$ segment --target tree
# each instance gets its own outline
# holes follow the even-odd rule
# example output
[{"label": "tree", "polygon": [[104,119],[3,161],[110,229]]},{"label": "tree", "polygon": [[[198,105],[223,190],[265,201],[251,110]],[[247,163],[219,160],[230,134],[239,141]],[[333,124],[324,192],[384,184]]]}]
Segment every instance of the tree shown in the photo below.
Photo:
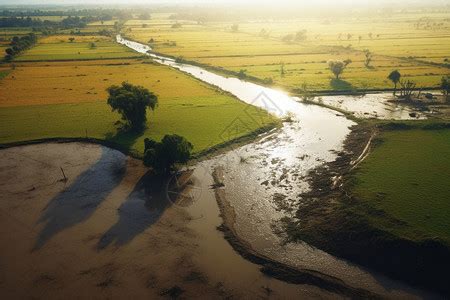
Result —
[{"label": "tree", "polygon": [[413,93],[416,86],[416,83],[412,81],[408,80],[407,81],[401,80],[400,83],[401,87],[400,92],[400,97],[408,101],[412,100]]},{"label": "tree", "polygon": [[351,63],[351,60],[347,59],[349,60],[343,61],[329,61],[328,64],[330,71],[335,75],[336,79],[339,79],[339,77],[343,72],[345,69],[347,65]]},{"label": "tree", "polygon": [[74,37],[70,37],[68,40],[72,43],[74,42],[75,38]]},{"label": "tree", "polygon": [[441,83],[440,87],[444,96],[444,100],[447,101],[449,100],[450,85],[450,80],[449,76],[446,76],[441,78]]},{"label": "tree", "polygon": [[239,24],[233,24],[231,27],[231,31],[234,32],[238,32],[239,30]]},{"label": "tree", "polygon": [[90,49],[95,49],[96,48],[96,44],[93,42],[92,41],[89,45]]},{"label": "tree", "polygon": [[370,67],[370,64],[372,60],[372,53],[367,49],[365,50],[364,51],[365,57],[365,61],[364,63],[367,69],[368,68]]},{"label": "tree", "polygon": [[193,145],[183,137],[175,134],[171,135],[165,135],[160,143],[150,139],[145,139],[144,162],[145,166],[152,167],[156,174],[166,174],[173,170],[175,164],[179,164],[186,163],[190,158]]},{"label": "tree", "polygon": [[246,72],[248,71],[245,69],[240,69],[240,70],[237,76],[238,76],[239,79],[245,79],[247,76]]},{"label": "tree", "polygon": [[394,70],[388,75],[388,79],[392,82],[394,83],[394,90],[393,94],[394,96],[396,95],[397,85],[399,82],[401,78],[401,75],[399,71],[398,70]]},{"label": "tree", "polygon": [[282,37],[282,41],[288,43],[292,42],[293,38],[294,40],[294,35],[292,34],[288,34]]},{"label": "tree", "polygon": [[284,77],[286,72],[285,71],[285,66],[284,62],[281,62],[280,67],[280,76],[283,77]]},{"label": "tree", "polygon": [[302,31],[298,31],[295,35],[295,40],[298,41],[303,41],[307,39],[307,31],[305,30],[300,30]]},{"label": "tree", "polygon": [[146,120],[146,111],[147,107],[153,110],[156,108],[158,101],[157,96],[155,95],[147,89],[141,86],[136,86],[126,82],[123,82],[121,86],[112,85],[106,90],[109,94],[107,102],[112,108],[112,111],[116,111],[120,113],[124,121],[126,122],[125,129],[135,131],[139,131],[145,128]]}]

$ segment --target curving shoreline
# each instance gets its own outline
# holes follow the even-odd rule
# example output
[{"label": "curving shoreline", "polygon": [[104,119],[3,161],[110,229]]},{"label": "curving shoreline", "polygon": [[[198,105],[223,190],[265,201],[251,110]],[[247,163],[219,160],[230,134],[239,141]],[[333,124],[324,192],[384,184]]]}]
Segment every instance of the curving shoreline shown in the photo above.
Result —
[{"label": "curving shoreline", "polygon": [[237,252],[244,258],[261,266],[260,271],[267,275],[286,282],[297,284],[305,284],[314,285],[331,292],[347,297],[358,299],[381,299],[381,296],[366,290],[358,288],[354,288],[338,278],[312,270],[295,268],[279,262],[259,253],[253,249],[251,245],[244,240],[240,238],[235,229],[235,222],[236,214],[234,209],[226,199],[223,187],[223,170],[220,166],[215,168],[212,174],[215,183],[214,188],[217,203],[224,223],[217,229],[223,232],[225,238],[233,248]]}]

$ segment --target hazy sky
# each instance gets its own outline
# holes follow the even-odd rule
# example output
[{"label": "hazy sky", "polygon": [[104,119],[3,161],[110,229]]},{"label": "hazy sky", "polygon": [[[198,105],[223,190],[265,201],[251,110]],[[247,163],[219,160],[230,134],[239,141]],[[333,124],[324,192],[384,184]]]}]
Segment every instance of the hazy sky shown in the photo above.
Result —
[{"label": "hazy sky", "polygon": [[394,1],[390,0],[274,0],[195,0],[126,0],[0,0],[0,5],[36,4],[40,5],[53,4],[66,5],[81,4],[106,5],[111,4],[117,4],[128,5],[132,4],[149,5],[158,3],[175,4],[191,3],[206,4],[224,3],[227,4],[249,4],[268,5],[266,4],[278,5],[287,4],[295,6],[301,5],[314,6],[327,5],[332,4],[360,6],[367,6],[393,3],[397,4],[416,3],[430,4],[434,5],[441,4],[450,4],[450,0],[398,0]]}]

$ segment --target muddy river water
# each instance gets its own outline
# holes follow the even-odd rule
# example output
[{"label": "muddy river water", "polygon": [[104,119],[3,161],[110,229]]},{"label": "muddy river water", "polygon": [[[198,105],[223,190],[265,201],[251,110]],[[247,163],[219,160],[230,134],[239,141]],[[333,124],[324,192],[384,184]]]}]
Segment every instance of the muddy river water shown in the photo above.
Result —
[{"label": "muddy river water", "polygon": [[[226,153],[201,162],[195,167],[194,176],[197,181],[194,204],[187,208],[190,213],[198,217],[198,221],[192,225],[205,234],[204,246],[214,251],[221,251],[222,241],[218,241],[215,226],[221,223],[213,191],[208,187],[212,184],[211,171],[214,167],[221,166],[224,170],[225,197],[236,213],[235,226],[239,238],[247,242],[257,252],[294,267],[310,269],[338,278],[355,287],[366,289],[388,297],[405,297],[418,296],[422,293],[397,282],[302,243],[283,244],[282,236],[273,233],[279,219],[290,214],[291,208],[297,201],[301,201],[299,195],[309,189],[305,178],[310,170],[326,162],[333,161],[342,149],[344,140],[355,123],[336,111],[319,106],[305,104],[283,92],[234,78],[229,78],[215,74],[196,66],[177,63],[172,59],[153,54],[148,46],[118,37],[116,41],[139,52],[148,54],[157,62],[170,66],[233,94],[242,101],[262,108],[278,116],[290,115],[293,121],[284,123],[282,128],[256,142],[231,150]],[[326,98],[323,102],[329,105],[340,103],[340,107],[353,112],[359,117],[374,117],[390,119],[412,119],[409,108],[401,108],[387,102],[385,94],[355,98],[342,96]],[[241,261],[229,253],[222,261],[221,265],[211,264],[220,275],[229,274],[240,267]],[[208,258],[204,257],[204,264],[209,265]]]}]

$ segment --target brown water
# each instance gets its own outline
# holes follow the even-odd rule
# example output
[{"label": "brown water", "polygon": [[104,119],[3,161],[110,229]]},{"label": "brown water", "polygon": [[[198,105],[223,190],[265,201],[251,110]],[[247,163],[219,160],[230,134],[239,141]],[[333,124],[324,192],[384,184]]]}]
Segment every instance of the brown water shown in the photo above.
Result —
[{"label": "brown water", "polygon": [[[290,115],[293,122],[285,123],[281,129],[257,142],[233,149],[225,154],[214,157],[195,166],[194,177],[198,183],[198,187],[193,194],[195,200],[193,205],[187,208],[197,221],[193,222],[196,230],[204,235],[203,246],[210,253],[221,252],[225,242],[215,227],[221,224],[214,194],[208,187],[212,183],[211,172],[215,166],[223,166],[225,171],[225,188],[226,198],[236,211],[236,226],[239,237],[247,242],[260,253],[292,266],[310,269],[340,278],[350,285],[367,289],[388,297],[410,297],[423,295],[421,291],[414,290],[403,284],[380,275],[302,243],[284,245],[282,237],[274,233],[275,222],[284,216],[290,216],[290,209],[297,201],[301,201],[299,195],[309,189],[305,178],[310,170],[326,162],[335,160],[338,152],[342,150],[344,141],[354,123],[335,111],[318,106],[305,104],[283,92],[234,78],[229,78],[215,74],[198,67],[184,64],[178,64],[173,60],[149,53],[156,61],[183,71],[203,81],[216,86],[235,95],[242,101],[262,108],[278,116]],[[259,278],[251,268],[247,270],[244,262],[227,252],[222,258],[223,264],[218,266],[213,263],[215,259],[208,255],[200,257],[206,267],[216,268],[220,275],[229,274],[247,274],[248,279]],[[148,46],[125,40],[118,36],[117,41],[141,53],[146,53],[151,50]],[[391,107],[376,106],[377,116],[387,114]],[[399,112],[390,115],[396,118],[410,118],[408,111]],[[367,110],[370,104],[356,106],[361,111]]]}]

